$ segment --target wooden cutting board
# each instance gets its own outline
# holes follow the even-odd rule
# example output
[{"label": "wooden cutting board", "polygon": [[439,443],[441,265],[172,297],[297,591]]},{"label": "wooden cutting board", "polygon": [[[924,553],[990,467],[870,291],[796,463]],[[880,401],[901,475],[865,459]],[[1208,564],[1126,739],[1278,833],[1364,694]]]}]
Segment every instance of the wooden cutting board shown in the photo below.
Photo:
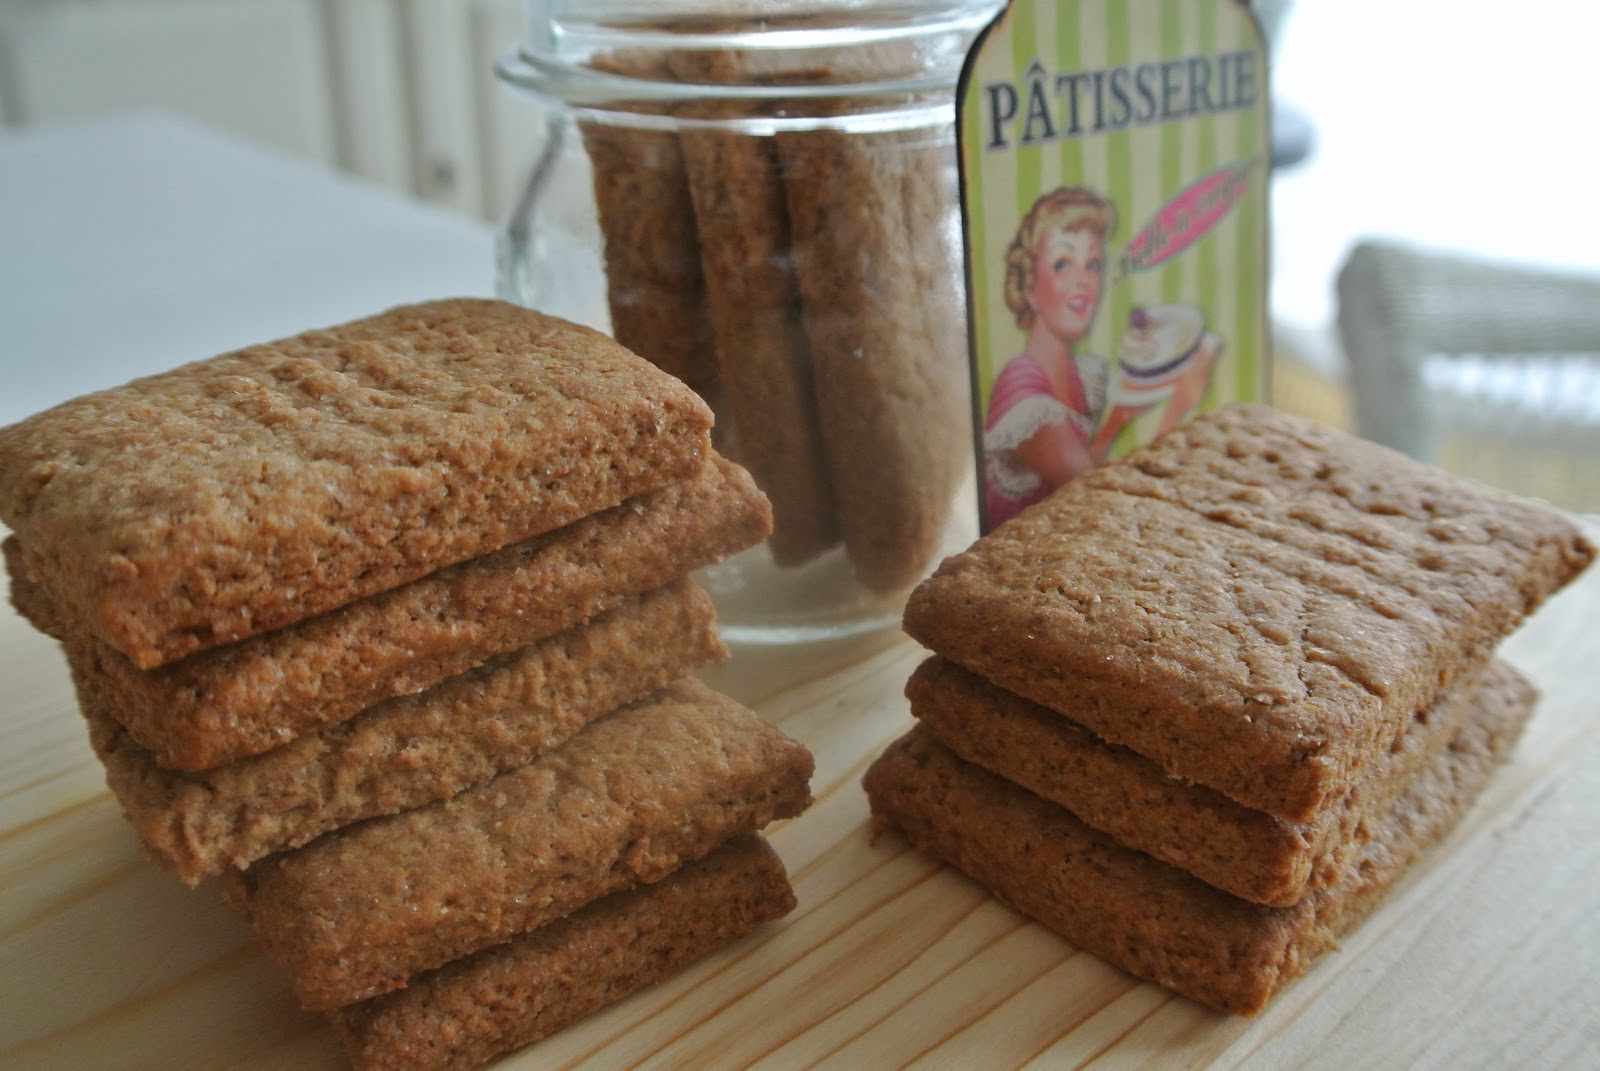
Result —
[{"label": "wooden cutting board", "polygon": [[[1535,677],[1545,696],[1517,753],[1452,837],[1412,872],[1378,913],[1255,1021],[1225,1017],[1127,977],[1002,907],[959,874],[920,858],[891,835],[872,842],[859,779],[869,761],[911,722],[900,690],[922,652],[898,635],[800,648],[746,649],[707,676],[809,745],[818,759],[813,809],[770,832],[795,881],[800,906],[792,916],[687,971],[505,1061],[500,1067],[848,1068],[1197,1067],[1419,1068],[1600,1066],[1600,708],[1600,568],[1551,603],[1505,645],[1504,655]],[[87,1071],[236,1068],[314,1071],[345,1066],[331,1030],[296,1007],[279,975],[253,948],[244,927],[209,889],[191,890],[146,862],[100,778],[56,648],[4,608],[0,621],[0,1068]]]}]

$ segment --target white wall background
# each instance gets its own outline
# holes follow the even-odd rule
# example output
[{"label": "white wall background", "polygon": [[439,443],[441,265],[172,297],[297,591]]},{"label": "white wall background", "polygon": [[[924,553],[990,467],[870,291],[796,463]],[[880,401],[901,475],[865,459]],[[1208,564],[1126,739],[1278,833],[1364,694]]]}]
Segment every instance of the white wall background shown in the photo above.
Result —
[{"label": "white wall background", "polygon": [[526,163],[530,107],[496,86],[493,64],[524,35],[522,0],[0,0],[0,123],[16,125],[89,117],[125,109],[169,108],[257,140],[484,218],[498,218]]}]

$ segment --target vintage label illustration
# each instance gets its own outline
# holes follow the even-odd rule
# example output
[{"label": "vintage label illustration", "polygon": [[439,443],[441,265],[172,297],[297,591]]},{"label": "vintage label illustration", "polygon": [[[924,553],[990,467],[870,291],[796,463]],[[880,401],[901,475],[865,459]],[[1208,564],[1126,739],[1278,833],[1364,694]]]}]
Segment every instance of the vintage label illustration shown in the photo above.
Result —
[{"label": "vintage label illustration", "polygon": [[1195,412],[1224,402],[1264,398],[1269,352],[1267,301],[1268,92],[1265,48],[1245,4],[1236,0],[1014,0],[980,38],[968,60],[957,101],[978,448],[985,531],[1101,460],[1124,453]]}]

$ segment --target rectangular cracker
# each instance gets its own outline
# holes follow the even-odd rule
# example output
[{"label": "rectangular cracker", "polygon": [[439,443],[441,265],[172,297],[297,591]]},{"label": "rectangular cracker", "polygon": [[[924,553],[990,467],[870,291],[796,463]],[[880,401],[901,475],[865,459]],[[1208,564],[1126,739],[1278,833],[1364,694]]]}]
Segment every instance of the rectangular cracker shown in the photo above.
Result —
[{"label": "rectangular cracker", "polygon": [[603,615],[488,662],[423,692],[387,700],[337,725],[298,738],[285,746],[208,771],[186,773],[162,769],[113,719],[114,698],[79,684],[94,746],[113,791],[151,858],[192,885],[231,867],[242,868],[265,856],[300,846],[331,830],[365,819],[395,813],[447,797],[534,760],[595,719],[727,655],[716,632],[714,606],[693,581],[685,579],[644,595],[630,597]]},{"label": "rectangular cracker", "polygon": [[[680,140],[662,105],[613,103],[614,122],[585,120],[578,125],[591,166],[596,207],[601,230],[612,332],[617,340],[680,380],[715,405],[722,395],[712,325],[708,312],[694,208]],[[670,80],[665,59],[633,49],[597,54],[590,60],[595,69],[648,82]]]},{"label": "rectangular cracker", "polygon": [[838,528],[858,577],[873,591],[892,592],[911,586],[933,564],[970,451],[969,376],[959,248],[953,244],[956,204],[951,149],[943,126],[879,132],[827,129],[779,132],[777,138],[823,443]]},{"label": "rectangular cracker", "polygon": [[780,859],[759,835],[742,836],[652,885],[642,885],[613,894],[533,932],[422,975],[402,989],[330,1014],[355,1071],[464,1071],[552,1033],[639,990],[674,975],[694,961],[791,911],[796,904]]},{"label": "rectangular cracker", "polygon": [[[695,480],[677,485],[282,630],[195,655],[168,666],[144,672],[106,645],[72,634],[61,637],[76,679],[91,683],[135,741],[167,768],[193,771],[215,767],[267,751],[342,720],[392,696],[425,690],[500,653],[519,648],[612,608],[625,596],[652,589],[758,542],[770,528],[770,509],[745,472],[715,456]],[[22,606],[41,601],[20,590],[13,597]],[[43,624],[60,615],[44,609],[35,618]]]},{"label": "rectangular cracker", "polygon": [[1173,777],[1192,780],[1288,821],[1305,821],[1359,776],[1441,686],[1484,659],[1492,645],[1589,564],[1595,552],[1574,522],[1553,509],[1488,488],[1366,442],[1259,405],[1214,409],[1126,457],[1087,474],[946,562],[909,598],[905,630],[934,651],[1008,690],[1071,716],[1098,736],[1155,760]]},{"label": "rectangular cracker", "polygon": [[0,430],[0,518],[19,538],[30,573],[71,621],[144,668],[281,627],[552,529],[693,475],[709,451],[710,410],[691,391],[597,332],[498,301],[450,300],[395,309],[374,317],[249,348],[76,399]]},{"label": "rectangular cracker", "polygon": [[[725,411],[733,436],[724,442],[774,503],[774,531],[767,544],[774,561],[781,566],[800,565],[838,544],[839,539],[818,416],[811,363],[793,255],[784,181],[776,138],[764,119],[814,110],[817,101],[713,99],[676,105],[675,113],[721,125],[685,124],[678,136],[695,212],[703,276],[722,388],[719,416]],[[768,86],[796,81],[837,81],[836,72],[791,69],[795,58],[783,50],[722,50],[674,52],[667,64],[674,79],[691,85]],[[730,23],[715,28],[728,33],[751,28]]]},{"label": "rectangular cracker", "polygon": [[891,746],[864,779],[877,825],[898,828],[914,846],[953,864],[993,892],[998,899],[1122,970],[1223,1011],[1250,1016],[1375,908],[1404,870],[1452,828],[1514,744],[1530,708],[1487,695],[1446,750],[1389,812],[1371,823],[1366,845],[1338,885],[1312,894],[1292,907],[1266,907],[1231,896],[1082,824],[1070,812],[955,756],[920,725]]},{"label": "rectangular cracker", "polygon": [[42,633],[59,640],[69,631],[68,623],[62,620],[57,610],[30,576],[18,541],[14,535],[7,535],[0,543],[0,556],[3,560],[9,577],[9,600],[17,614]]},{"label": "rectangular cracker", "polygon": [[767,544],[775,562],[786,566],[802,564],[839,542],[813,384],[813,375],[791,250],[784,190],[774,138],[732,129],[690,129],[679,135],[696,212],[705,287],[715,335],[715,350],[732,430],[731,450],[773,502],[774,530]]},{"label": "rectangular cracker", "polygon": [[591,723],[561,746],[525,766],[442,802],[333,832],[308,845],[223,876],[230,899],[244,910],[267,955],[289,974],[294,992],[306,1010],[324,1011],[399,988],[417,974],[544,925],[600,897],[640,882],[654,882],[733,837],[799,813],[809,804],[810,753],[746,708],[690,679]]},{"label": "rectangular cracker", "polygon": [[1467,715],[1480,690],[1500,696],[1502,705],[1532,705],[1532,684],[1503,662],[1455,681],[1398,736],[1390,750],[1372,763],[1369,772],[1307,822],[1289,822],[1245,807],[1212,790],[1168,777],[1152,762],[1127,749],[1105,743],[1059,713],[1008,693],[936,656],[915,670],[907,688],[913,714],[940,742],[964,759],[1066,808],[1086,824],[1240,898],[1272,906],[1291,906],[1312,890],[1336,885],[1351,857],[1360,851],[1369,820],[1386,812],[1441,752]]}]

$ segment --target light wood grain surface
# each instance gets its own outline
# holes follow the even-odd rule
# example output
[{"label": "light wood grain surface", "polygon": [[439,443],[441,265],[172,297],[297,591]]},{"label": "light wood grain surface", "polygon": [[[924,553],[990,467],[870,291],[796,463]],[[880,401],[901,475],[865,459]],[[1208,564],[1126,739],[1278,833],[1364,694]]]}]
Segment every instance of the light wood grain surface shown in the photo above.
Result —
[{"label": "light wood grain surface", "polygon": [[[794,879],[800,905],[793,915],[686,972],[502,1062],[505,1069],[584,1067],[1094,1068],[1327,1068],[1600,1067],[1600,569],[1552,602],[1506,644],[1505,654],[1537,679],[1545,695],[1518,753],[1444,847],[1415,869],[1376,915],[1255,1021],[1224,1017],[1121,974],[997,904],[961,875],[916,856],[892,835],[871,841],[859,779],[869,761],[911,721],[900,689],[922,652],[895,634],[800,649],[746,649],[706,676],[810,745],[818,759],[813,809],[770,832]],[[190,890],[145,861],[100,778],[56,648],[6,609],[0,615],[0,1066],[9,1069],[336,1069],[345,1065],[330,1029],[297,1009],[278,973],[253,949],[245,929],[210,889]]]}]

